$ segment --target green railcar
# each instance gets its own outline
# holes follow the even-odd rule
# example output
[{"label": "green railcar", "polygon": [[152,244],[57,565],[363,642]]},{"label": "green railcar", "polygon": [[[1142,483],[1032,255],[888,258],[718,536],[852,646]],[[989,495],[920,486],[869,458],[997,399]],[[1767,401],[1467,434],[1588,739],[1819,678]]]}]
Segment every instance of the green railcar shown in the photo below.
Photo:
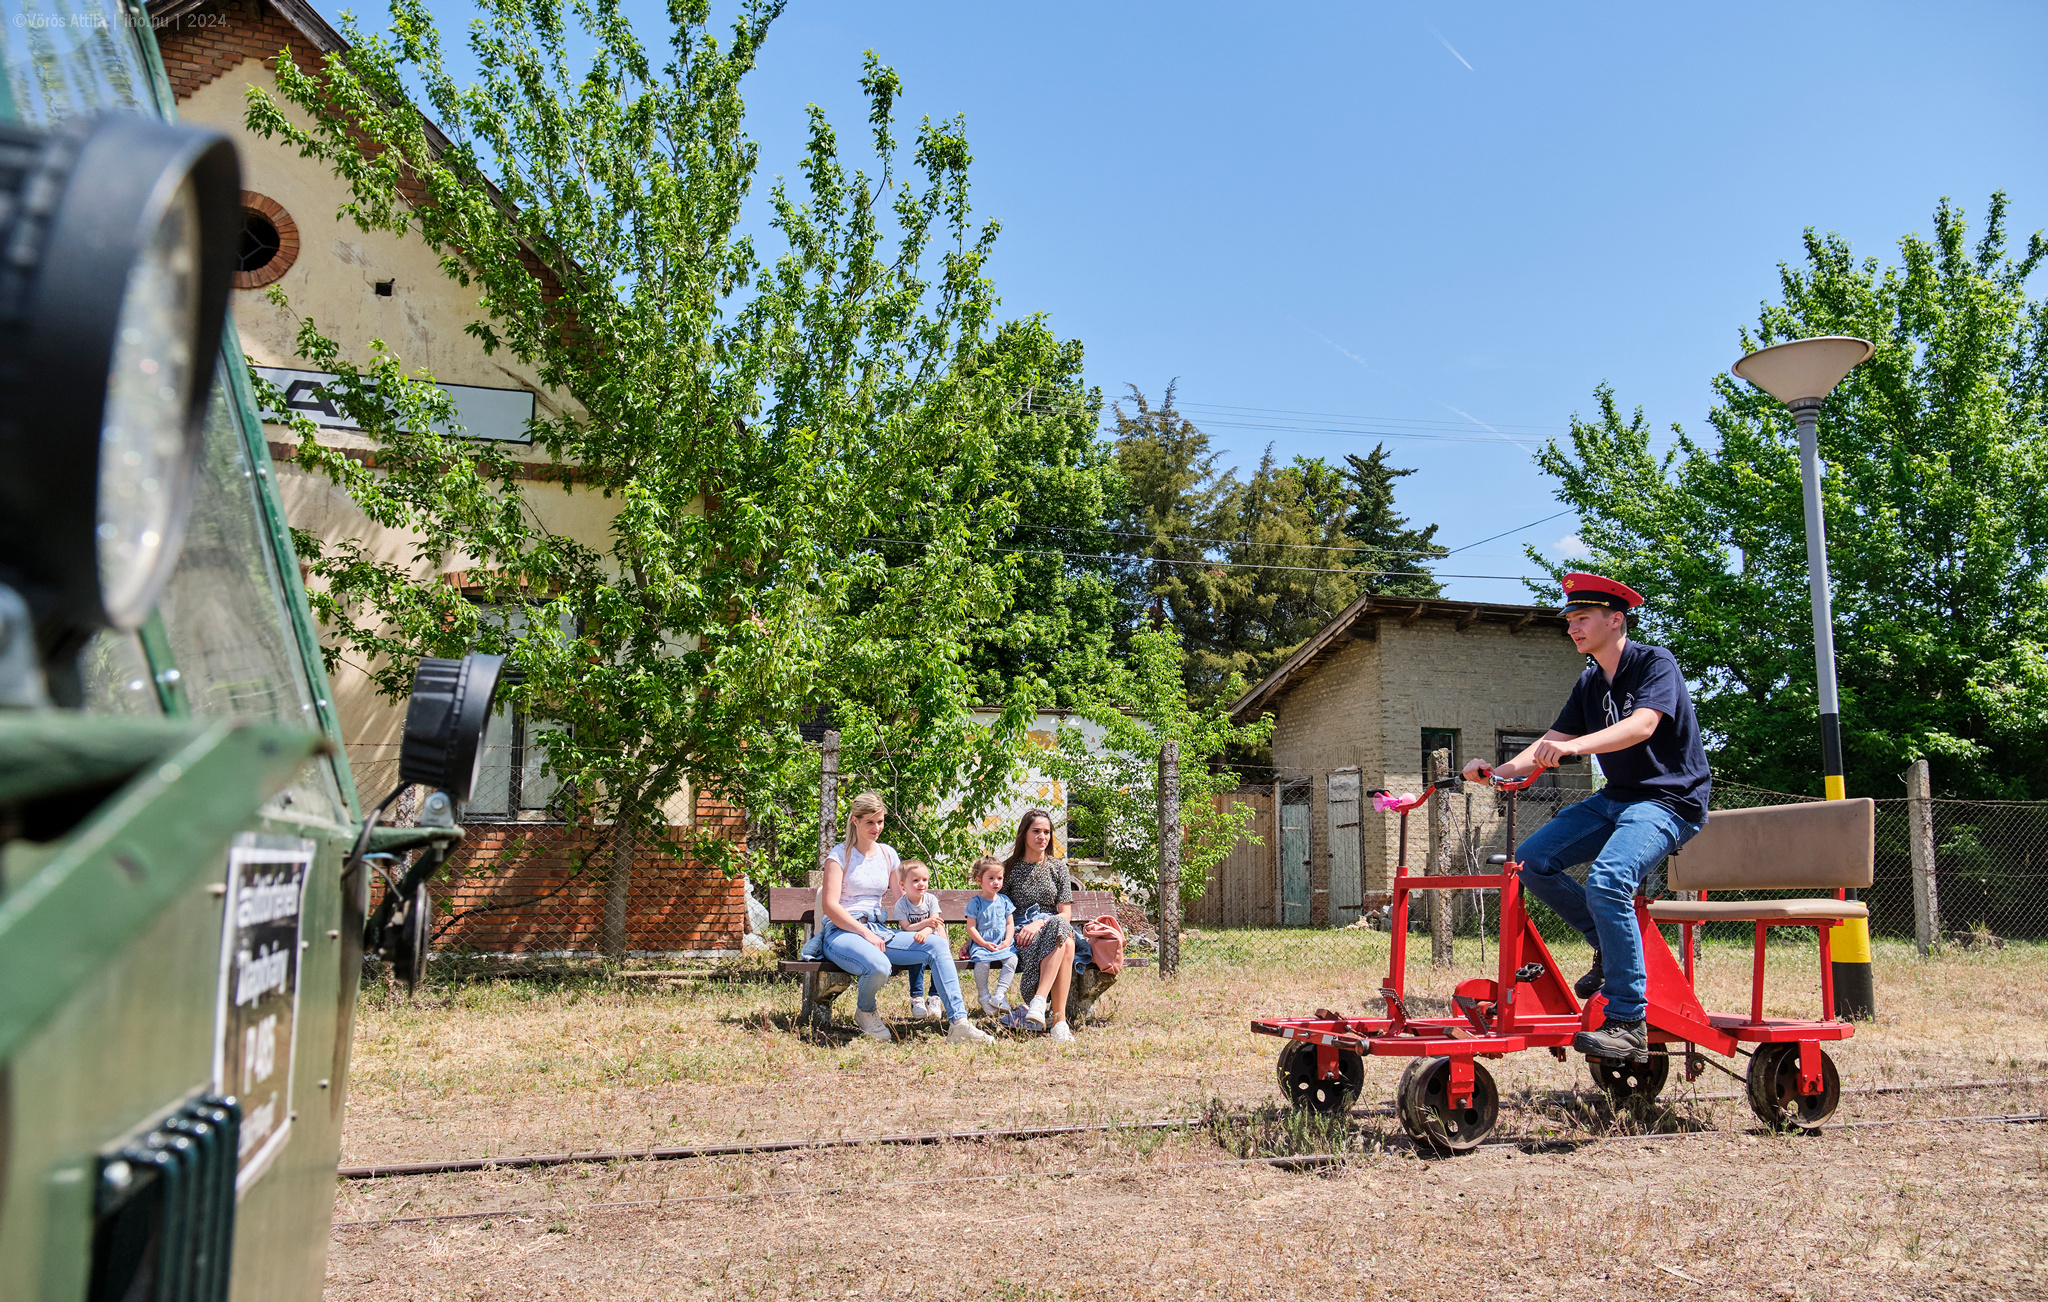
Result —
[{"label": "green railcar", "polygon": [[238,163],[223,137],[170,125],[172,100],[143,9],[88,0],[0,3],[0,1302],[308,1300],[321,1295],[348,1075],[352,1015],[367,941],[417,974],[426,934],[422,879],[460,834],[449,814],[473,777],[474,732],[488,708],[496,664],[428,662],[408,715],[406,774],[441,790],[424,804],[441,826],[375,830],[358,803],[248,378],[225,304],[240,219]]}]

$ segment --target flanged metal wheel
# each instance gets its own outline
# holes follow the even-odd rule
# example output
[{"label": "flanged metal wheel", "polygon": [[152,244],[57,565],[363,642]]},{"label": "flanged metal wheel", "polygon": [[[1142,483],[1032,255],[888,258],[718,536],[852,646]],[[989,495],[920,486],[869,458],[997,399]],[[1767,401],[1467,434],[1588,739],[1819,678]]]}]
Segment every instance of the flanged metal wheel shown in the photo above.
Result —
[{"label": "flanged metal wheel", "polygon": [[1476,1147],[1496,1126],[1498,1118],[1498,1092],[1492,1077],[1483,1065],[1473,1062],[1473,1092],[1469,1107],[1455,1107],[1450,1096],[1451,1060],[1447,1057],[1435,1056],[1414,1058],[1404,1071],[1397,1089],[1397,1109],[1405,1130],[1420,1147],[1442,1153],[1464,1152]]},{"label": "flanged metal wheel", "polygon": [[1315,1047],[1303,1041],[1291,1040],[1279,1051],[1277,1074],[1280,1090],[1290,1105],[1328,1116],[1347,1114],[1361,1092],[1364,1078],[1364,1056],[1353,1050],[1338,1048],[1339,1078],[1325,1081],[1318,1076]]},{"label": "flanged metal wheel", "polygon": [[1616,1108],[1639,1114],[1651,1108],[1667,1082],[1670,1058],[1654,1051],[1646,1063],[1637,1063],[1589,1055],[1586,1060],[1594,1078],[1606,1092]]},{"label": "flanged metal wheel", "polygon": [[1821,1088],[1814,1094],[1801,1093],[1799,1064],[1800,1047],[1796,1042],[1760,1045],[1751,1057],[1747,1075],[1748,1099],[1756,1116],[1774,1129],[1817,1126],[1833,1115],[1839,1105],[1840,1087],[1837,1069],[1831,1057],[1823,1050],[1818,1050],[1821,1067]]}]

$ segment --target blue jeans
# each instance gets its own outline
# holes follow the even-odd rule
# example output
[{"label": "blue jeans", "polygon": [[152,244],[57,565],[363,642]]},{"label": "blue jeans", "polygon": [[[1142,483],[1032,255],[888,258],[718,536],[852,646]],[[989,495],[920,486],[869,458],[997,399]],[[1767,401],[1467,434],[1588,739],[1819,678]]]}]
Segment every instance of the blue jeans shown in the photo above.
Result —
[{"label": "blue jeans", "polygon": [[955,964],[944,931],[931,933],[922,943],[914,942],[911,933],[891,930],[883,933],[887,938],[887,955],[858,933],[841,930],[827,918],[822,929],[825,956],[848,973],[857,974],[857,1008],[869,1012],[876,1011],[876,995],[889,980],[895,961],[921,964],[930,971],[933,987],[941,1000],[948,1020],[957,1021],[968,1017]]},{"label": "blue jeans", "polygon": [[[1552,909],[1600,952],[1608,1018],[1631,1023],[1646,1016],[1646,971],[1632,899],[1648,870],[1701,830],[1656,801],[1619,802],[1597,793],[1564,809],[1521,843],[1518,852],[1521,886]],[[1566,873],[1570,866],[1591,862],[1584,887]]]}]

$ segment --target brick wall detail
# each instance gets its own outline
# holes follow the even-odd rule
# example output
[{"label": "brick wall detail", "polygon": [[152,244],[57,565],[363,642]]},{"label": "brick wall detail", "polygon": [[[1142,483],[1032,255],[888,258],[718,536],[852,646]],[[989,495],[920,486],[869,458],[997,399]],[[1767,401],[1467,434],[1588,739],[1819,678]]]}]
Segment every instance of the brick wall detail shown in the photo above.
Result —
[{"label": "brick wall detail", "polygon": [[[467,826],[467,837],[433,885],[438,932],[436,949],[510,955],[595,955],[601,952],[611,826],[492,822]],[[637,955],[738,950],[746,926],[742,883],[697,862],[675,859],[644,846],[635,853],[627,914],[626,950]],[[696,803],[697,828],[737,842],[744,839],[743,816],[722,801],[700,794]]]},{"label": "brick wall detail", "polygon": [[[1272,762],[1285,773],[1314,775],[1312,878],[1312,925],[1327,925],[1329,845],[1327,819],[1327,774],[1344,767],[1359,767],[1365,787],[1415,793],[1422,784],[1420,738],[1422,728],[1458,728],[1465,758],[1493,757],[1497,732],[1546,730],[1585,663],[1561,631],[1545,626],[1514,633],[1508,625],[1483,621],[1462,629],[1451,619],[1370,618],[1370,625],[1319,661],[1270,706],[1276,719]],[[1366,812],[1361,870],[1365,892],[1386,891],[1396,856],[1396,820]],[[1410,867],[1419,869],[1426,854],[1421,814],[1411,820]],[[1476,811],[1486,823],[1490,800]]]},{"label": "brick wall detail", "polygon": [[279,52],[289,48],[295,63],[310,74],[318,71],[321,54],[307,36],[263,0],[215,0],[186,15],[162,21],[154,30],[173,94],[181,101],[252,58],[275,70]]}]

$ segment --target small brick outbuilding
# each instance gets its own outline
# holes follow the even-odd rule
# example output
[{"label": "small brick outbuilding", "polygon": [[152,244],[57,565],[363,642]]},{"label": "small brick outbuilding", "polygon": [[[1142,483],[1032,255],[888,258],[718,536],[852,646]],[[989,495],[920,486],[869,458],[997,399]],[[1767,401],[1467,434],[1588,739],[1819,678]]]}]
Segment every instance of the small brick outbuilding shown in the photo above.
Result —
[{"label": "small brick outbuilding", "polygon": [[[1281,825],[1273,841],[1279,922],[1294,925],[1345,925],[1385,894],[1396,858],[1396,819],[1373,812],[1363,792],[1382,787],[1399,793],[1420,791],[1426,752],[1441,746],[1452,750],[1456,762],[1510,755],[1546,730],[1586,662],[1565,635],[1565,620],[1551,607],[1478,603],[1367,594],[1351,604],[1268,676],[1229,706],[1234,720],[1275,716],[1272,750]],[[1591,788],[1591,767],[1581,762],[1545,777],[1547,788]],[[1495,801],[1482,795],[1472,802],[1474,833],[1491,833]],[[1410,869],[1423,863],[1425,834],[1419,817],[1411,825]]]}]

